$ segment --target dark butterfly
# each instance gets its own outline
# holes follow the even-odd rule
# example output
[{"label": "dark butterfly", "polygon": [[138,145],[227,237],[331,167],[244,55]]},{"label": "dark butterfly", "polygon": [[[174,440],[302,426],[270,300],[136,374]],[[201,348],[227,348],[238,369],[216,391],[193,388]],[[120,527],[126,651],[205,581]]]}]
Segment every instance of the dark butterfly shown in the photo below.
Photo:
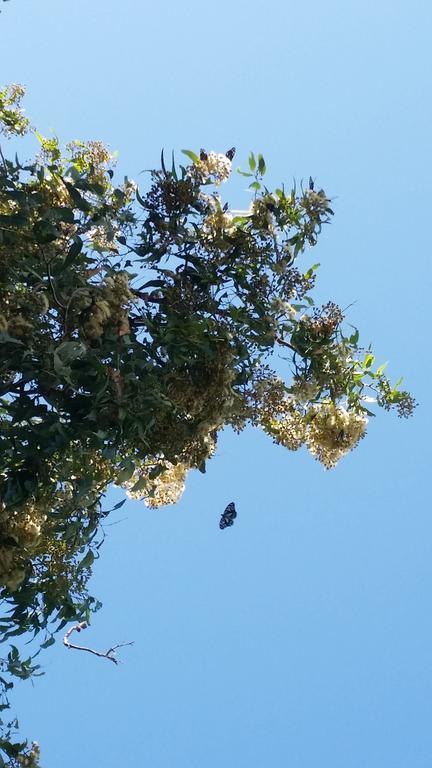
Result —
[{"label": "dark butterfly", "polygon": [[236,152],[236,148],[234,147],[233,147],[230,149],[225,153],[227,158],[231,161],[232,161],[234,157]]},{"label": "dark butterfly", "polygon": [[314,191],[314,181],[310,175],[309,180],[309,189],[310,191]]},{"label": "dark butterfly", "polygon": [[208,159],[208,155],[206,151],[205,150],[201,148],[200,153],[200,160],[204,162]]},{"label": "dark butterfly", "polygon": [[219,525],[220,529],[222,530],[233,525],[235,519],[237,515],[234,502],[228,504],[221,517]]}]

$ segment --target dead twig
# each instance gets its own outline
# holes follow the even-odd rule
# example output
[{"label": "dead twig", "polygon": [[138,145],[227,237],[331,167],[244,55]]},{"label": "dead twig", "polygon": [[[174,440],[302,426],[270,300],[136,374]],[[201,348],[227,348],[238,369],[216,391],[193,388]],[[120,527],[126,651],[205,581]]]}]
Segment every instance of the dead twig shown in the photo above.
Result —
[{"label": "dead twig", "polygon": [[75,631],[80,632],[88,627],[87,622],[80,622],[69,629],[66,633],[63,639],[63,644],[69,649],[79,650],[91,653],[91,654],[102,658],[106,658],[113,662],[116,665],[120,663],[118,659],[115,656],[116,649],[121,647],[133,645],[133,642],[127,642],[118,644],[110,648],[105,652],[100,652],[88,647],[76,645],[70,642],[69,639],[70,635]]}]

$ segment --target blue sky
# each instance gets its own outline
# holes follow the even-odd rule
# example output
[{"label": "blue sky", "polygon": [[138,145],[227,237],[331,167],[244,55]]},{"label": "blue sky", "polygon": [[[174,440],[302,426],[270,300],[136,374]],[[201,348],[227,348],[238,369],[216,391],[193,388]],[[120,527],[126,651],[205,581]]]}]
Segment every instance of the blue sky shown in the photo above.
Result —
[{"label": "blue sky", "polygon": [[[336,217],[304,264],[320,261],[318,298],[351,305],[347,320],[360,327],[365,344],[373,341],[379,360],[388,360],[393,379],[401,373],[421,404],[409,423],[381,412],[360,447],[330,473],[304,453],[290,454],[255,431],[224,435],[205,476],[194,474],[179,505],[151,512],[138,502],[129,502],[115,514],[91,585],[104,604],[85,639],[96,648],[131,639],[136,645],[121,652],[121,667],[56,646],[44,654],[46,677],[18,688],[15,700],[24,733],[41,741],[44,768],[133,765],[170,768],[428,768],[432,762],[432,522],[430,512],[430,249],[431,106],[430,99],[432,5],[426,0],[355,0],[247,2],[173,2],[13,0],[3,5],[0,20],[1,81],[22,83],[28,87],[27,110],[42,133],[53,129],[62,138],[102,139],[119,152],[118,171],[136,178],[141,170],[157,164],[161,147],[224,150],[236,144],[243,165],[250,149],[263,152],[269,168],[268,185],[314,176],[333,198]],[[235,527],[220,533],[219,514],[233,498],[239,511]],[[249,200],[240,179],[231,189],[233,207],[246,207]]]}]

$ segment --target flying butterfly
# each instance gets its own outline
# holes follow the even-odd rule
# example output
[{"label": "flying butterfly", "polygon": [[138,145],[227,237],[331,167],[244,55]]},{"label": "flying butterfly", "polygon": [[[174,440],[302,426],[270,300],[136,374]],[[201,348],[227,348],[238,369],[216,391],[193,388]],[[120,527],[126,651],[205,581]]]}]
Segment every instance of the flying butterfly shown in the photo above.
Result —
[{"label": "flying butterfly", "polygon": [[233,147],[230,149],[225,153],[227,158],[231,161],[232,161],[234,157],[236,152],[236,148],[234,147]]},{"label": "flying butterfly", "polygon": [[221,517],[219,525],[220,529],[222,530],[233,525],[235,519],[237,515],[234,502],[232,502],[227,505]]}]

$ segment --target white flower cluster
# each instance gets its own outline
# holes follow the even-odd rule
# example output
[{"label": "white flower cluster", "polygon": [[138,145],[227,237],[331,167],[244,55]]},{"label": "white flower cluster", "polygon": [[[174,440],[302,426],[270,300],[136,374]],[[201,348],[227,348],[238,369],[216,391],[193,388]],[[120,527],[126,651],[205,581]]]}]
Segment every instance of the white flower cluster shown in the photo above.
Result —
[{"label": "white flower cluster", "polygon": [[112,251],[117,252],[118,248],[116,238],[120,232],[119,228],[115,227],[108,221],[102,225],[94,226],[88,231],[87,236],[93,249],[100,252],[107,251]]},{"label": "white flower cluster", "polygon": [[20,536],[22,541],[22,545],[28,548],[36,546],[39,540],[41,531],[41,521],[37,521],[32,519],[31,515],[26,515],[26,516],[20,527]]},{"label": "white flower cluster", "polygon": [[40,540],[42,527],[48,517],[38,512],[30,503],[22,513],[16,512],[6,514],[6,508],[1,509],[0,517],[2,524],[2,533],[6,542],[8,538],[16,542],[16,546],[10,543],[0,546],[0,585],[5,586],[12,592],[16,590],[25,578],[26,573],[22,566],[22,556],[23,550],[32,551],[38,546]]},{"label": "white flower cluster", "polygon": [[302,446],[305,441],[306,435],[306,427],[303,415],[296,410],[289,400],[285,400],[286,408],[284,413],[280,418],[270,419],[265,423],[265,431],[272,436],[275,442],[293,451],[297,450]]},{"label": "white flower cluster", "polygon": [[70,142],[66,146],[74,160],[79,160],[87,166],[92,165],[98,168],[108,163],[112,163],[115,158],[101,141],[90,141],[84,142],[75,140]]},{"label": "white flower cluster", "polygon": [[274,228],[274,219],[271,210],[271,205],[272,201],[268,200],[268,196],[265,198],[257,198],[251,202],[250,213],[256,226],[263,230],[272,232]]},{"label": "white flower cluster", "polygon": [[17,762],[25,768],[35,768],[39,765],[40,751],[40,745],[36,742],[32,742],[31,746],[31,750],[25,754],[20,754],[17,758]]},{"label": "white flower cluster", "polygon": [[309,451],[328,469],[334,467],[341,458],[354,448],[365,434],[368,421],[365,417],[352,411],[348,411],[344,408],[333,403],[313,405],[307,413],[308,427],[306,441]]},{"label": "white flower cluster", "polygon": [[[147,507],[154,508],[176,503],[180,500],[185,488],[185,480],[188,469],[188,467],[181,463],[175,465],[165,460],[159,460],[159,463],[164,465],[165,469],[162,473],[155,478],[150,478],[148,474],[151,467],[147,467],[136,472],[129,481],[124,484],[127,489],[127,495],[133,499],[143,499]],[[134,491],[132,487],[145,478],[145,487],[141,490]]]},{"label": "white flower cluster", "polygon": [[296,452],[304,443],[310,452],[328,469],[334,467],[340,459],[354,448],[365,434],[368,420],[362,415],[330,402],[325,402],[308,405],[310,401],[319,394],[315,384],[298,380],[291,389],[288,397],[282,381],[276,377],[262,380],[256,387],[257,409],[260,424],[264,431],[271,436],[276,443]]},{"label": "white flower cluster", "polygon": [[226,212],[220,207],[214,210],[205,217],[203,225],[203,232],[213,238],[217,238],[222,236],[225,234],[230,234],[234,232],[235,228],[232,215]]},{"label": "white flower cluster", "polygon": [[29,123],[28,119],[24,117],[24,112],[21,106],[21,100],[25,93],[25,89],[19,84],[11,84],[0,91],[0,134],[2,133],[7,137],[15,135],[24,135],[27,131],[29,127]]},{"label": "white flower cluster", "polygon": [[198,176],[200,183],[204,183],[211,179],[217,184],[227,181],[231,173],[232,165],[231,161],[226,155],[221,153],[209,152],[204,159],[200,159],[193,167],[193,169]]},{"label": "white flower cluster", "polygon": [[270,306],[271,310],[279,315],[285,315],[292,319],[296,318],[297,312],[296,310],[289,302],[285,301],[279,297],[276,297],[272,299]]},{"label": "white flower cluster", "polygon": [[304,404],[313,401],[318,397],[320,390],[319,385],[313,381],[309,381],[299,378],[295,379],[289,391],[290,393],[298,403]]}]

